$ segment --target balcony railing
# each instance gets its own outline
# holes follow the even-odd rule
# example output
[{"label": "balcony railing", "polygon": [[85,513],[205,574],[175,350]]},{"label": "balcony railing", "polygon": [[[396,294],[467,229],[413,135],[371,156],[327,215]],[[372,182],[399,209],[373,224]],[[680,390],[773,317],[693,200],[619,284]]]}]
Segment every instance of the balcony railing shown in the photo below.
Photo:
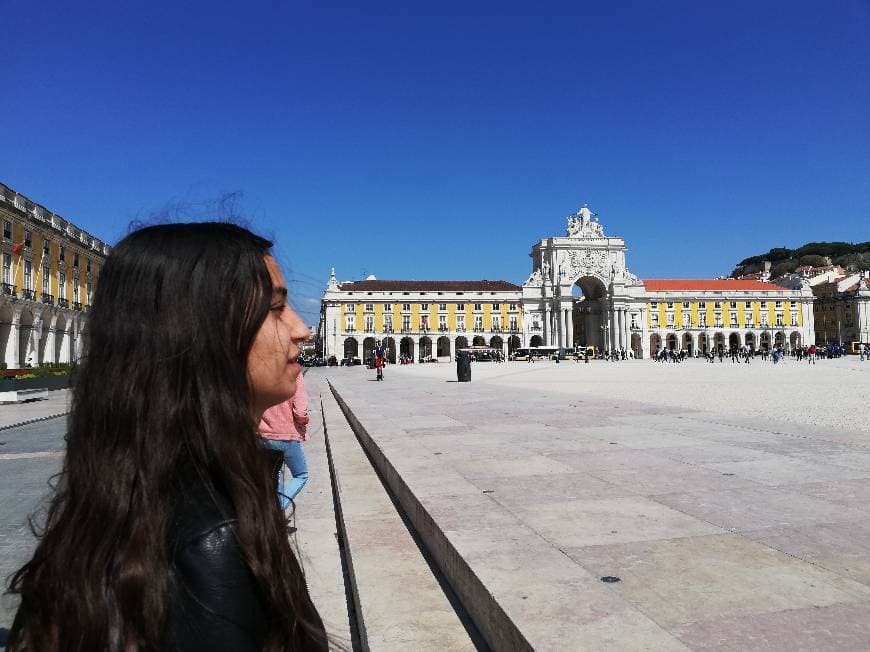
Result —
[{"label": "balcony railing", "polygon": [[53,305],[54,303],[54,296],[48,293],[43,292],[41,296],[41,301],[46,304]]},{"label": "balcony railing", "polygon": [[16,296],[16,292],[13,284],[3,282],[2,285],[2,293],[6,295]]},{"label": "balcony railing", "polygon": [[36,294],[34,290],[30,289],[23,289],[22,292],[22,298],[26,299],[27,300],[35,301],[35,298]]}]

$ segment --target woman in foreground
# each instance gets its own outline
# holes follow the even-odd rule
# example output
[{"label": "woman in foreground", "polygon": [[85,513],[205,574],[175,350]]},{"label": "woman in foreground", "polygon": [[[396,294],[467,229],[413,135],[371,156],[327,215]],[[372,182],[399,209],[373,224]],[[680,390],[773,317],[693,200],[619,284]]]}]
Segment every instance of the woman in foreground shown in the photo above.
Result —
[{"label": "woman in foreground", "polygon": [[22,598],[10,635],[10,650],[318,650],[328,648],[323,625],[309,597],[300,566],[289,546],[285,522],[274,493],[273,477],[255,430],[264,410],[293,396],[300,367],[295,361],[308,330],[288,305],[286,283],[270,251],[271,243],[238,226],[222,223],[153,225],[131,233],[118,244],[105,262],[88,320],[86,354],[76,374],[63,469],[48,509],[45,529],[32,559],[13,576],[11,590]]}]

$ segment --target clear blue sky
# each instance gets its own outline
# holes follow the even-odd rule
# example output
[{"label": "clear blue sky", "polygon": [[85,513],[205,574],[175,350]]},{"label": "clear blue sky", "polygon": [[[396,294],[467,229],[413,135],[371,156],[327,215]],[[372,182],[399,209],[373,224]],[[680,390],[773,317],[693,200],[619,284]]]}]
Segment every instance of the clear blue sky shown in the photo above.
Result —
[{"label": "clear blue sky", "polygon": [[241,206],[254,228],[274,236],[303,310],[311,309],[333,264],[340,279],[359,278],[364,271],[382,278],[501,278],[519,283],[528,275],[531,243],[564,232],[565,217],[587,201],[611,234],[626,238],[631,270],[644,278],[711,277],[729,273],[736,260],[775,247],[819,239],[870,241],[870,3],[866,0],[804,1],[495,3],[437,2],[83,2],[0,0],[3,25],[0,180],[111,243],[124,234],[129,221],[181,201],[193,211],[226,192],[242,192]]}]

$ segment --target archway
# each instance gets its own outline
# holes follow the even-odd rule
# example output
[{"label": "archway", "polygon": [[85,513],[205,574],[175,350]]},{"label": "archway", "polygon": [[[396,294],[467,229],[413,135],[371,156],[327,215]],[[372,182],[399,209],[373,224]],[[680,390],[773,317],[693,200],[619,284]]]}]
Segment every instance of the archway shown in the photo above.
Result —
[{"label": "archway", "polygon": [[677,337],[675,333],[668,333],[666,337],[666,345],[668,350],[673,351],[677,349]]},{"label": "archway", "polygon": [[46,349],[47,347],[51,324],[51,315],[46,310],[42,315],[42,327],[37,349],[37,362],[41,364],[47,364],[53,362],[51,359],[51,355],[52,351]]},{"label": "archway", "polygon": [[450,344],[450,339],[446,336],[442,336],[438,338],[436,345],[437,357],[451,357]]},{"label": "archway", "polygon": [[707,354],[709,350],[709,345],[708,338],[706,333],[699,333],[698,338],[698,348],[699,352],[703,354]]},{"label": "archway", "polygon": [[750,351],[754,353],[756,347],[755,342],[755,334],[750,332],[745,334],[745,344],[749,349]]},{"label": "archway", "polygon": [[503,351],[504,342],[501,336],[494,336],[490,338],[489,347]]},{"label": "archway", "polygon": [[694,354],[693,338],[691,333],[687,332],[683,334],[682,341],[682,347],[690,356]]},{"label": "archway", "polygon": [[366,337],[363,342],[363,352],[362,359],[365,364],[369,363],[370,359],[373,359],[374,355],[374,350],[377,344],[375,338],[371,337]]},{"label": "archway", "polygon": [[66,341],[67,339],[67,326],[66,319],[62,314],[58,314],[54,327],[54,344],[55,348],[54,357],[54,361],[59,362],[69,362],[67,355],[68,350]]},{"label": "archway", "polygon": [[475,335],[472,342],[473,346],[485,346],[486,342],[484,337],[480,335]]},{"label": "archway", "polygon": [[455,350],[457,353],[460,349],[468,347],[468,339],[464,336],[458,336],[455,341]]},{"label": "archway", "polygon": [[634,332],[631,336],[631,348],[636,359],[643,359],[642,340],[640,334]]},{"label": "archway", "polygon": [[596,347],[596,350],[606,348],[605,334],[608,323],[607,315],[609,303],[606,287],[602,280],[593,276],[583,276],[576,280],[572,287],[572,294],[574,298],[573,309],[573,343],[577,346],[583,347],[591,345]]},{"label": "archway", "polygon": [[509,355],[515,352],[520,347],[521,343],[520,337],[513,335],[508,338],[508,353]]},{"label": "archway", "polygon": [[724,333],[720,332],[714,333],[713,343],[714,341],[714,351],[719,352],[724,351],[725,347],[725,338]]},{"label": "archway", "polygon": [[534,335],[530,340],[530,347],[538,347],[542,346],[543,342],[542,338],[538,335]]},{"label": "archway", "polygon": [[650,334],[650,353],[651,357],[656,357],[661,349],[661,337],[656,333]]},{"label": "archway", "polygon": [[433,344],[431,338],[426,336],[420,338],[419,343],[419,357],[421,362],[425,360],[433,357]]},{"label": "archway", "polygon": [[414,341],[409,337],[404,337],[400,342],[400,356],[414,361]]},{"label": "archway", "polygon": [[359,344],[357,340],[352,337],[347,337],[344,342],[344,358],[358,357],[359,349]]},{"label": "archway", "polygon": [[769,350],[771,347],[771,337],[769,332],[766,331],[761,334],[760,343],[761,348]]},{"label": "archway", "polygon": [[391,363],[395,364],[397,361],[397,352],[395,339],[392,337],[387,337],[382,340],[382,342],[386,350],[386,354],[387,360]]},{"label": "archway", "polygon": [[729,348],[733,350],[739,349],[741,347],[739,334],[735,332],[732,332],[729,337]]},{"label": "archway", "polygon": [[24,309],[21,313],[19,321],[19,346],[18,367],[23,368],[28,361],[33,365],[37,362],[33,358],[32,335],[34,318],[31,309]]},{"label": "archway", "polygon": [[802,346],[800,333],[797,331],[793,331],[790,336],[790,342],[792,350],[796,349]]},{"label": "archway", "polygon": [[785,341],[785,334],[781,331],[775,332],[774,343],[776,347],[784,347]]}]

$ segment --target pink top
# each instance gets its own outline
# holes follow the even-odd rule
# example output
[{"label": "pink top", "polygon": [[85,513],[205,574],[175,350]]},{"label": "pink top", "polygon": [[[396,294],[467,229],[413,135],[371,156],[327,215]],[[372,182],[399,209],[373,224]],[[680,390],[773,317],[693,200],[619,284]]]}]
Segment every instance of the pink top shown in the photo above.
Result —
[{"label": "pink top", "polygon": [[258,429],[259,435],[267,439],[304,441],[308,439],[306,432],[309,421],[308,401],[307,392],[302,373],[297,378],[297,389],[293,397],[285,402],[270,408],[263,414]]}]

